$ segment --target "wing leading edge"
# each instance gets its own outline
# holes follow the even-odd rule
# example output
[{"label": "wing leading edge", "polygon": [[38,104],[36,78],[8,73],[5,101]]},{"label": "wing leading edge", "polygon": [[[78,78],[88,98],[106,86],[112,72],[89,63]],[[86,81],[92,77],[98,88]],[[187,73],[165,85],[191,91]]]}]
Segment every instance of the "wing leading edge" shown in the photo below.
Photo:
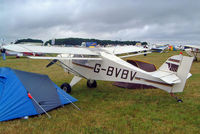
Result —
[{"label": "wing leading edge", "polygon": [[102,58],[93,58],[79,57],[45,57],[31,56],[27,56],[28,58],[35,59],[45,59],[54,60],[52,59],[61,60],[102,60]]},{"label": "wing leading edge", "polygon": [[44,53],[59,54],[63,54],[63,53],[67,54],[71,54],[86,55],[98,55],[97,53],[90,50],[86,48],[72,47],[63,47],[47,46],[31,46],[23,45],[19,45],[13,44],[15,45],[7,45],[2,47],[4,48],[11,51],[19,52],[23,52],[38,53]]}]

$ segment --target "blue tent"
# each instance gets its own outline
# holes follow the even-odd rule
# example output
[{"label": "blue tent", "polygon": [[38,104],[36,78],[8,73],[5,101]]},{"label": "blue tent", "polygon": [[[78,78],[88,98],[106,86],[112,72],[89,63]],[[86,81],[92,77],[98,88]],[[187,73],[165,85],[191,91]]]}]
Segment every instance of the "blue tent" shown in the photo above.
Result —
[{"label": "blue tent", "polygon": [[66,104],[77,101],[77,100],[58,87],[58,86],[51,81],[47,75],[43,75],[34,73],[27,72],[16,70],[9,68],[0,68],[0,121],[4,121],[23,117],[28,116],[41,114],[47,111],[54,109],[65,104]]}]

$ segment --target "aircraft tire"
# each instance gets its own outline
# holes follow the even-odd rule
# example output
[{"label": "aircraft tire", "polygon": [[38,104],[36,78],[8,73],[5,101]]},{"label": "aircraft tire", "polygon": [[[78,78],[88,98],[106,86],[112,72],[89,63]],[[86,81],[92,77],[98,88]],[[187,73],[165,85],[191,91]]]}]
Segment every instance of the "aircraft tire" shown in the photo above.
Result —
[{"label": "aircraft tire", "polygon": [[178,103],[182,103],[184,101],[180,99],[177,100]]},{"label": "aircraft tire", "polygon": [[71,87],[68,83],[64,83],[59,87],[62,89],[66,92],[69,93],[71,93]]},{"label": "aircraft tire", "polygon": [[97,86],[97,82],[94,80],[87,80],[87,87],[92,88],[96,88]]}]

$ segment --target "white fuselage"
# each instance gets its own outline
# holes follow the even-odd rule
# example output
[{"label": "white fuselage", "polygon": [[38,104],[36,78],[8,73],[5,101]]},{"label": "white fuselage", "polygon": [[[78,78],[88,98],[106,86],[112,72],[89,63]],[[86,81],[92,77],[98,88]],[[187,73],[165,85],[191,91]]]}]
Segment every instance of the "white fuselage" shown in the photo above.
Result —
[{"label": "white fuselage", "polygon": [[[135,66],[134,66],[127,62],[114,55],[108,53],[102,52],[100,53],[102,60],[97,61],[93,60],[60,60],[64,69],[67,71],[72,70],[71,72],[74,74],[87,79],[94,80],[115,81],[121,82],[136,83],[150,85],[160,88],[166,91],[170,92],[172,85],[166,83],[160,79],[156,77],[153,77],[150,72],[147,72]],[[75,55],[71,55],[61,54],[60,57],[72,57]]]}]

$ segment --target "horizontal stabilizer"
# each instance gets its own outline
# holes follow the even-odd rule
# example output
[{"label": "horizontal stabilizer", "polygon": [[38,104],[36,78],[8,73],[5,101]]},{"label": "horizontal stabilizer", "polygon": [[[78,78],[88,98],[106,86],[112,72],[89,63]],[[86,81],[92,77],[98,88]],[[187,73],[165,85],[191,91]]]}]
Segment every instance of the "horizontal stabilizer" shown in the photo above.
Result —
[{"label": "horizontal stabilizer", "polygon": [[169,84],[174,84],[179,83],[182,81],[174,74],[169,74],[171,75],[166,75],[168,76],[161,77],[161,81],[162,80]]},{"label": "horizontal stabilizer", "polygon": [[178,76],[172,73],[161,71],[157,70],[159,71],[152,72],[152,76],[159,78],[165,82],[169,84],[174,84],[182,82],[181,81],[179,77],[176,77]]}]

